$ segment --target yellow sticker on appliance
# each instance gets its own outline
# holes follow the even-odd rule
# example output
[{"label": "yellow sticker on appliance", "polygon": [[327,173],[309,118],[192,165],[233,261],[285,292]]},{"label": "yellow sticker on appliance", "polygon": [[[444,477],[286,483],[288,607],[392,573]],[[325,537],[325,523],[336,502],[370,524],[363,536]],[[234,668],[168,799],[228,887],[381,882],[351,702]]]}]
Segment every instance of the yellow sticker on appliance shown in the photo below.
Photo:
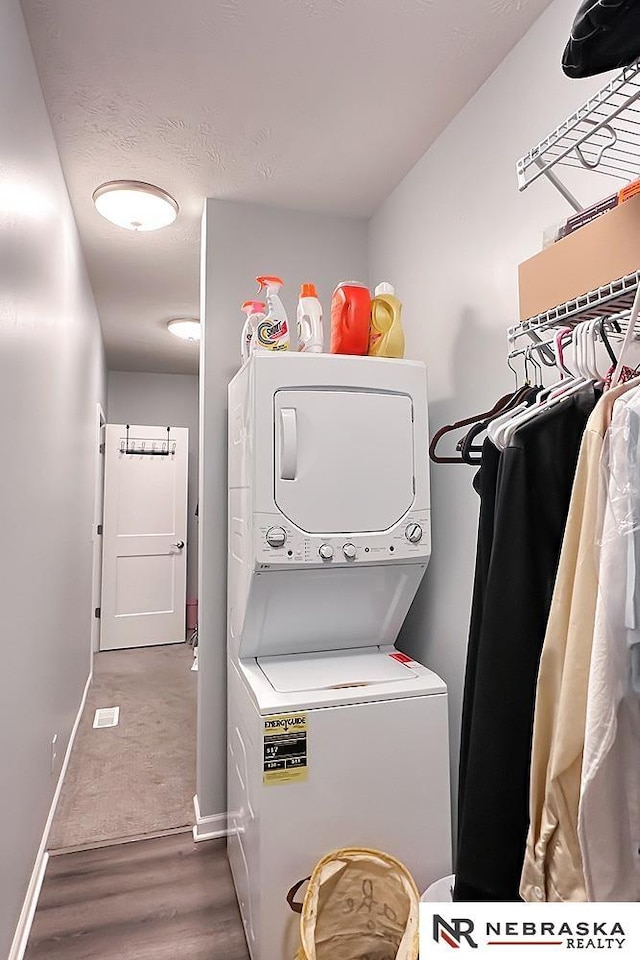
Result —
[{"label": "yellow sticker on appliance", "polygon": [[266,786],[307,780],[307,737],[308,729],[307,712],[278,715],[265,718],[264,724],[263,771],[263,782]]}]

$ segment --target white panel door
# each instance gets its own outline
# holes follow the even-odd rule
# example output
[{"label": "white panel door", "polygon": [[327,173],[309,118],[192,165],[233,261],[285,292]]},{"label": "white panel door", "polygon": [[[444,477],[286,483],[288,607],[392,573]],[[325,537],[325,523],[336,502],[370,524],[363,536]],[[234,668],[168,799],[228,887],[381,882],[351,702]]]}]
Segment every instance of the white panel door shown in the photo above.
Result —
[{"label": "white panel door", "polygon": [[166,427],[131,425],[127,436],[127,426],[109,424],[106,428],[105,488],[103,533],[103,578],[100,649],[105,650],[180,642],[185,640],[188,436],[187,428],[171,428],[168,441]]},{"label": "white panel door", "polygon": [[357,390],[298,389],[277,391],[274,398],[275,472],[275,498],[278,507],[289,520],[308,533],[355,533],[388,530],[412,508],[415,494],[412,400],[406,395]]}]

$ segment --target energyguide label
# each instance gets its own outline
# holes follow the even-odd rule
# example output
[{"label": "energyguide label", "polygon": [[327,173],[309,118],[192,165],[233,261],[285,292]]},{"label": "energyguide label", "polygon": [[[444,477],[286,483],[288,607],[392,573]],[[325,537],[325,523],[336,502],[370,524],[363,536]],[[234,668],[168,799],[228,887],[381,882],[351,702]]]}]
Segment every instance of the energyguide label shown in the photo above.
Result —
[{"label": "energyguide label", "polygon": [[308,724],[306,712],[272,716],[264,719],[263,776],[263,784],[274,785],[306,780],[308,767],[307,744]]}]

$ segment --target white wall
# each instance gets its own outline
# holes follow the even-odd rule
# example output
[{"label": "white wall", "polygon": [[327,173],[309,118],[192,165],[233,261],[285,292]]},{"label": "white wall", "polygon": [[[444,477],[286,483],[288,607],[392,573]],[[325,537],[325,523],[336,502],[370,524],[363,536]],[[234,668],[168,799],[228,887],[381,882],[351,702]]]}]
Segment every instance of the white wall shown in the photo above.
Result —
[{"label": "white wall", "polygon": [[[519,195],[514,163],[603,84],[603,80],[569,81],[561,74],[560,57],[577,5],[575,0],[556,0],[380,208],[370,224],[370,269],[373,282],[383,278],[395,283],[404,307],[408,357],[425,360],[429,369],[431,430],[489,408],[514,382],[506,363],[506,328],[517,321],[517,264],[540,249],[543,228],[573,212],[548,183],[541,180]],[[474,471],[466,465],[432,465],[433,556],[427,575],[403,630],[399,644],[442,675],[449,685],[452,734],[452,774],[456,791],[461,703],[476,542],[478,499],[471,486]],[[594,173],[574,184],[588,201],[607,194],[608,182]]]},{"label": "white wall", "polygon": [[220,815],[226,811],[226,645],[227,453],[226,438],[227,384],[239,366],[242,301],[256,294],[255,276],[273,271],[284,278],[283,298],[290,318],[294,318],[300,282],[315,282],[321,301],[328,306],[331,291],[340,280],[367,278],[367,224],[363,221],[223,201],[207,200],[203,230],[202,292],[201,317],[204,321],[200,382],[201,386],[200,613],[198,695],[198,755],[197,788],[202,817]]},{"label": "white wall", "polygon": [[109,371],[108,378],[107,418],[109,423],[132,423],[146,425],[185,427],[189,429],[188,545],[187,564],[187,597],[196,599],[198,595],[198,552],[197,548],[198,526],[195,511],[198,500],[198,446],[199,400],[197,376]]},{"label": "white wall", "polygon": [[[7,956],[49,810],[62,759],[90,668],[92,528],[96,442],[96,403],[103,398],[104,369],[101,332],[50,125],[17,0],[2,0],[0,7],[0,436],[3,450],[0,483],[0,635],[2,639],[2,669],[0,673],[0,753],[2,773],[0,796],[0,956]],[[51,771],[51,739],[58,733],[56,770]]]}]

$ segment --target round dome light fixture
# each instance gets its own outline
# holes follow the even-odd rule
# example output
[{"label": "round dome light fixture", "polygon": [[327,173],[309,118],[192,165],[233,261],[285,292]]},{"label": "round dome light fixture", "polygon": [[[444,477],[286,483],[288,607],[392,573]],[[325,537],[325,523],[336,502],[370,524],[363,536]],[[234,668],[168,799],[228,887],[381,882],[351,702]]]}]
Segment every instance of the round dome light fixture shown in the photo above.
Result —
[{"label": "round dome light fixture", "polygon": [[143,182],[128,180],[115,180],[103,184],[94,191],[92,198],[97,211],[113,224],[134,231],[152,231],[169,225],[175,220],[179,210],[179,206],[175,199],[159,187]]},{"label": "round dome light fixture", "polygon": [[196,342],[201,339],[201,326],[199,320],[191,318],[178,318],[170,320],[167,324],[167,329],[175,336],[187,341]]}]

